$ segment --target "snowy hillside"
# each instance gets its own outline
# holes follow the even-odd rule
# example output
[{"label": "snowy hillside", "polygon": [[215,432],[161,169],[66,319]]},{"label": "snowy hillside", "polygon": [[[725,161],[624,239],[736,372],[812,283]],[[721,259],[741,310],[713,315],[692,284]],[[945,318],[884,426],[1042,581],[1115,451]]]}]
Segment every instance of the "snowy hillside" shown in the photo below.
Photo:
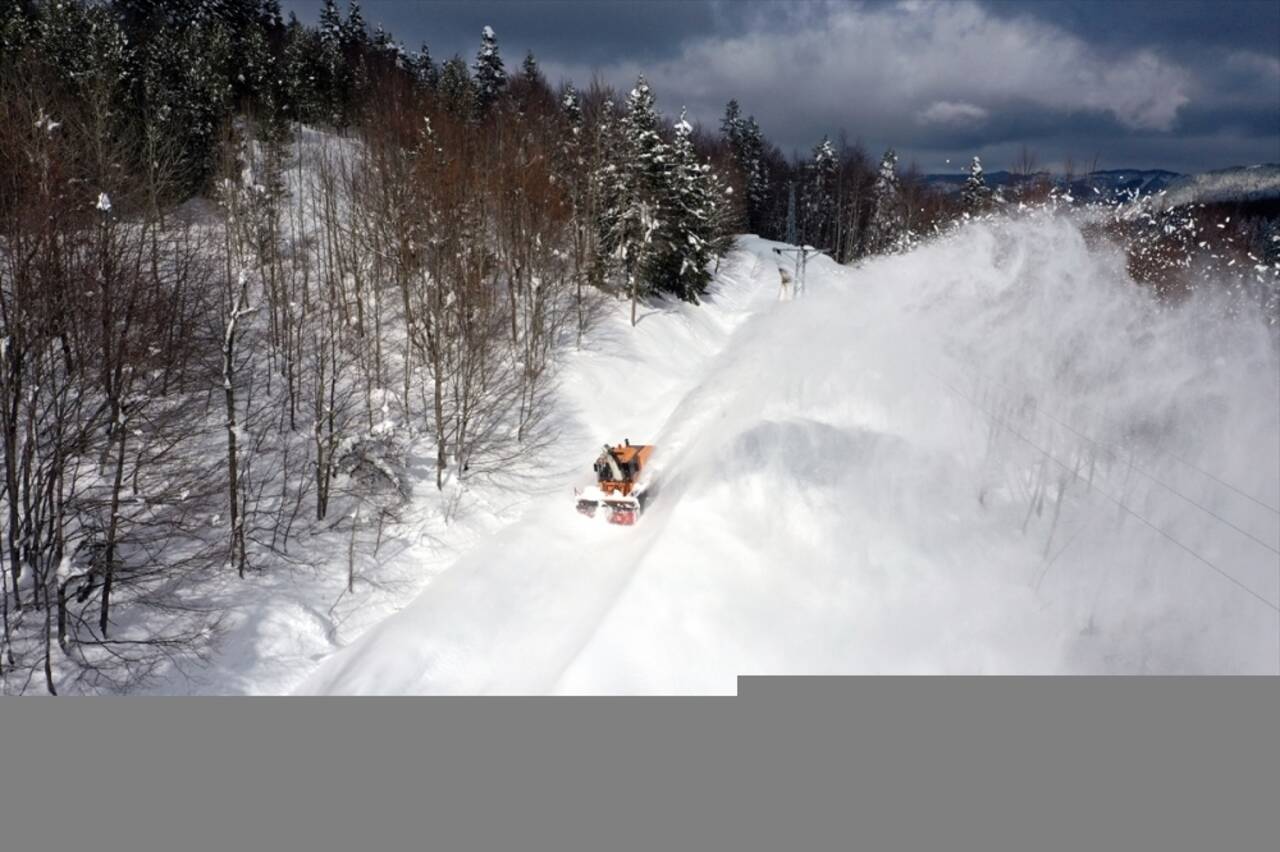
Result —
[{"label": "snowy hillside", "polygon": [[1163,206],[1169,207],[1193,203],[1240,202],[1280,199],[1280,164],[1260,164],[1251,166],[1224,169],[1183,177],[1171,183],[1166,194],[1162,200]]},{"label": "snowy hillside", "polygon": [[1162,170],[1119,169],[1094,171],[1071,182],[1067,188],[1072,195],[1083,200],[1092,201],[1096,200],[1113,201],[1156,194],[1164,190],[1173,182],[1183,178],[1178,173]]},{"label": "snowy hillside", "polygon": [[[733,692],[738,673],[1044,673],[1271,672],[1280,664],[1280,371],[1274,341],[1259,320],[1233,316],[1202,294],[1172,310],[1125,280],[1122,256],[1090,253],[1073,222],[1047,217],[972,225],[950,239],[851,270],[821,258],[810,264],[807,298],[779,303],[773,244],[748,236],[725,262],[711,305],[651,313],[633,333],[618,321],[567,369],[562,391],[577,409],[559,444],[567,471],[506,530],[481,542],[435,578],[416,601],[325,661],[301,686],[302,693]],[[616,529],[575,515],[570,497],[574,461],[585,473],[600,442],[624,438],[655,441],[661,493],[637,527]]]}]

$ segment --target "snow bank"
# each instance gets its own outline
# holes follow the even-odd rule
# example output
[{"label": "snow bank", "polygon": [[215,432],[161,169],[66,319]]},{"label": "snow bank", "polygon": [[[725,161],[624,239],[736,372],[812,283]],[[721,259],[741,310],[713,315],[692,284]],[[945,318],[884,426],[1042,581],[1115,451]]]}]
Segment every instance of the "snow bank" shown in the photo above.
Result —
[{"label": "snow bank", "polygon": [[301,688],[309,692],[733,692],[738,673],[1276,672],[1280,661],[1280,371],[1274,342],[1260,320],[1235,317],[1205,294],[1174,309],[1159,305],[1125,279],[1123,257],[1090,251],[1071,220],[1047,217],[973,224],[951,239],[851,270],[821,258],[809,264],[808,299],[779,304],[771,244],[747,237],[708,311],[647,318],[635,332],[617,327],[617,354],[571,367],[567,392],[577,400],[584,431],[582,465],[604,439],[655,439],[662,492],[637,528],[592,525],[573,513],[567,493],[540,501],[523,520],[454,564],[414,603],[326,662]]}]

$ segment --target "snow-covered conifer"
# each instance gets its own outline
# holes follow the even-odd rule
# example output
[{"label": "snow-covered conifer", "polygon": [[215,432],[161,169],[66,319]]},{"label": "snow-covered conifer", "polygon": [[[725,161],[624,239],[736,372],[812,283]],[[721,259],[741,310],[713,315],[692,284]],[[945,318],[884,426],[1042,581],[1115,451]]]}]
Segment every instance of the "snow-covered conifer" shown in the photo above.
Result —
[{"label": "snow-covered conifer", "polygon": [[692,129],[683,110],[675,126],[671,155],[669,211],[665,225],[666,237],[666,250],[670,255],[668,263],[674,284],[670,288],[679,298],[696,303],[710,282],[710,265],[714,255],[712,216],[714,205],[709,165],[699,161],[692,142]]},{"label": "snow-covered conifer", "polygon": [[434,90],[438,87],[440,73],[432,58],[427,44],[423,42],[421,48],[411,61],[411,69],[418,84],[429,90]]},{"label": "snow-covered conifer", "polygon": [[531,85],[536,85],[541,79],[541,72],[535,56],[531,49],[529,50],[522,64],[522,74],[525,81]]},{"label": "snow-covered conifer", "polygon": [[348,31],[338,12],[334,0],[325,0],[320,13],[318,39],[319,54],[316,60],[317,70],[316,90],[325,110],[324,119],[336,125],[343,124],[348,103],[353,73],[345,58],[344,51],[347,41]]},{"label": "snow-covered conifer", "polygon": [[869,255],[893,250],[904,233],[901,187],[896,169],[898,157],[891,147],[885,153],[881,161],[874,188],[874,205],[866,236],[866,250]]},{"label": "snow-covered conifer", "polygon": [[804,236],[805,241],[823,248],[833,247],[836,213],[836,180],[838,163],[834,147],[828,137],[824,136],[821,142],[814,147],[809,169],[809,190],[806,196],[806,224]]},{"label": "snow-covered conifer", "polygon": [[584,119],[579,94],[572,84],[567,84],[561,102],[570,131],[572,136],[580,136],[583,126]]},{"label": "snow-covered conifer", "polygon": [[767,203],[768,181],[764,158],[764,148],[762,134],[754,117],[742,118],[740,106],[736,100],[731,100],[726,106],[726,111],[721,123],[721,132],[729,147],[745,190],[744,202],[750,228],[761,231]]},{"label": "snow-covered conifer", "polygon": [[502,60],[499,54],[495,32],[491,27],[485,26],[482,31],[482,40],[474,67],[475,93],[475,108],[478,116],[484,116],[501,95],[506,85],[506,74]]},{"label": "snow-covered conifer", "polygon": [[969,212],[977,212],[985,208],[991,199],[991,191],[986,183],[982,165],[978,156],[974,156],[961,195],[965,208]]},{"label": "snow-covered conifer", "polygon": [[471,115],[474,109],[475,89],[465,61],[456,55],[443,64],[440,74],[438,89],[443,104],[456,116],[465,118]]},{"label": "snow-covered conifer", "polygon": [[361,49],[368,45],[369,38],[366,23],[363,16],[361,8],[357,0],[350,0],[347,17],[345,21],[340,25],[339,32],[342,47],[346,50]]},{"label": "snow-covered conifer", "polygon": [[317,79],[318,69],[316,61],[318,42],[315,33],[302,26],[295,15],[291,15],[286,28],[282,75],[284,110],[292,120],[308,122],[315,121],[322,111]]},{"label": "snow-covered conifer", "polygon": [[653,291],[655,265],[655,240],[663,226],[663,203],[667,201],[668,175],[670,152],[660,136],[654,96],[645,78],[641,76],[627,97],[627,110],[621,123],[623,141],[622,158],[612,168],[610,246],[626,277],[626,287],[632,301],[632,324],[636,322],[636,307],[638,300]]},{"label": "snow-covered conifer", "polygon": [[726,106],[725,114],[721,123],[721,131],[735,157],[741,159],[742,134],[744,127],[744,122],[742,118],[740,105],[736,99],[731,99]]},{"label": "snow-covered conifer", "polygon": [[319,15],[318,28],[320,43],[323,50],[337,52],[341,45],[344,32],[343,22],[334,0],[324,0]]}]

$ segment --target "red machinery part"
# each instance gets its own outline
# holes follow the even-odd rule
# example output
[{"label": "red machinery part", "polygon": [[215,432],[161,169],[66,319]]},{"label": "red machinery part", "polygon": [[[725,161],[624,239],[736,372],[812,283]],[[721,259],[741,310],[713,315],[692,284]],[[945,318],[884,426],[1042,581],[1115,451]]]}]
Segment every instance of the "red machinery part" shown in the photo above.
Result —
[{"label": "red machinery part", "polygon": [[622,525],[634,525],[636,520],[636,511],[631,508],[617,508],[612,511],[608,518],[610,523]]}]

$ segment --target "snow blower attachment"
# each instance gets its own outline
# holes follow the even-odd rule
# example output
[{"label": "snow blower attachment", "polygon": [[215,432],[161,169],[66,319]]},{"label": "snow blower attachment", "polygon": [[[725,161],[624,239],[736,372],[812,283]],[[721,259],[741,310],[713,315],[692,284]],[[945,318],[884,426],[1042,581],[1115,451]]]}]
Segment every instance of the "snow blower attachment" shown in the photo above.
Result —
[{"label": "snow blower attachment", "polygon": [[612,524],[632,525],[642,513],[648,489],[648,463],[653,451],[653,445],[631,445],[628,439],[623,444],[611,447],[606,444],[594,465],[596,485],[575,489],[578,512],[593,518],[601,504],[605,507],[607,520]]}]

